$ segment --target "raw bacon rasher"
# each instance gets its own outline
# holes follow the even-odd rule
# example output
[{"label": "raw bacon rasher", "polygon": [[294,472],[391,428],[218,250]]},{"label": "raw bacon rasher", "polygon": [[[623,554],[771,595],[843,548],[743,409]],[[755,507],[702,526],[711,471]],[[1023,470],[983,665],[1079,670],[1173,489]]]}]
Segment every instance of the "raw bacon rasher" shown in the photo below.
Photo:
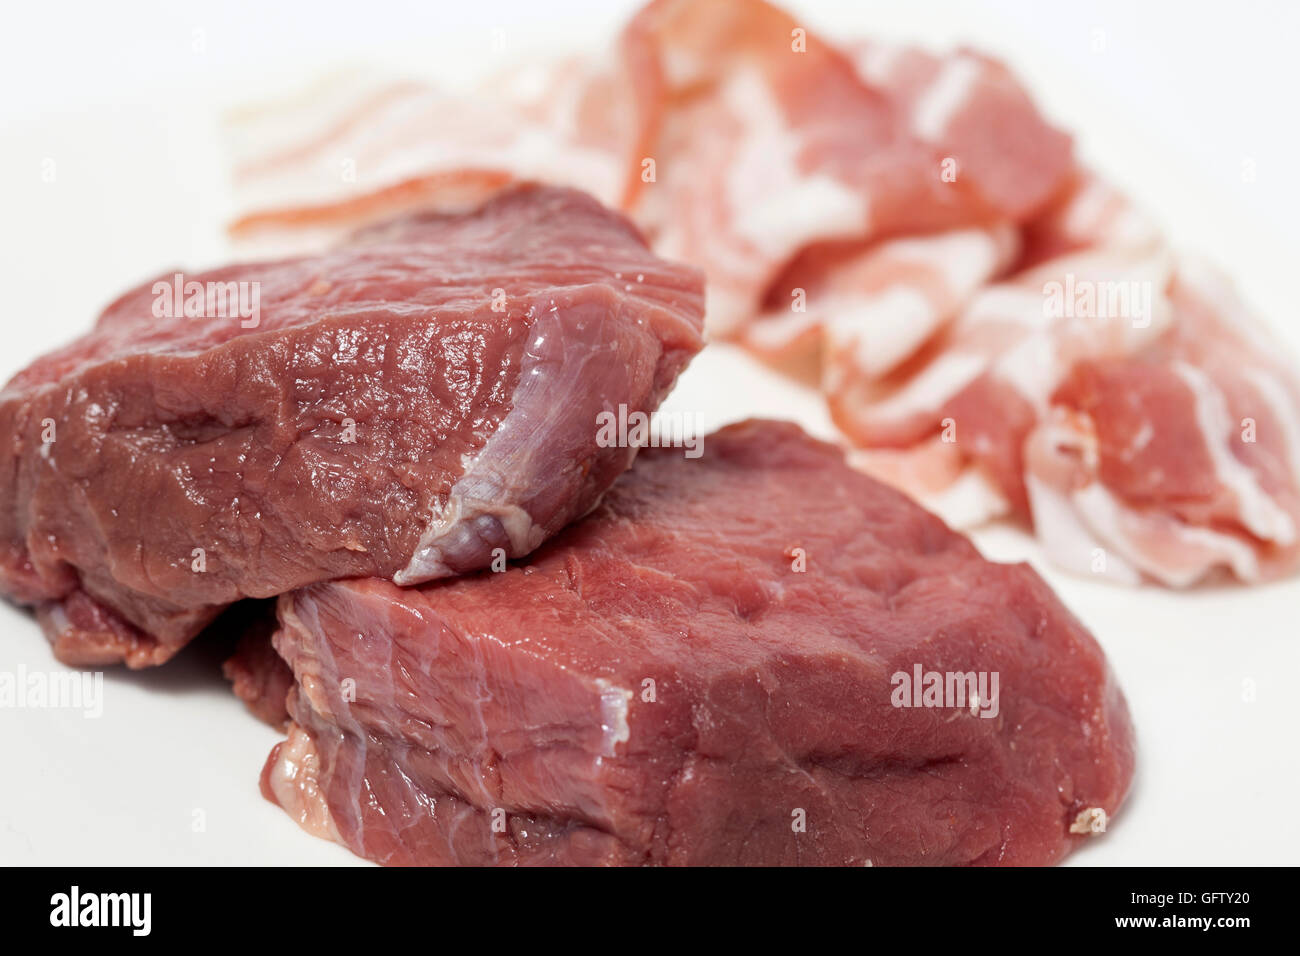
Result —
[{"label": "raw bacon rasher", "polygon": [[882,375],[864,360],[837,363],[833,351],[824,352],[824,383],[836,421],[862,450],[857,464],[911,491],[957,526],[1010,514],[1031,523],[1053,561],[1066,568],[1133,584],[1145,579],[1181,587],[1227,573],[1249,583],[1293,571],[1300,552],[1296,523],[1300,521],[1300,394],[1296,369],[1285,350],[1212,267],[1175,253],[1140,214],[1097,180],[1085,176],[1059,206],[1020,232],[1024,250],[1018,271],[977,291],[957,316],[899,367]]}]

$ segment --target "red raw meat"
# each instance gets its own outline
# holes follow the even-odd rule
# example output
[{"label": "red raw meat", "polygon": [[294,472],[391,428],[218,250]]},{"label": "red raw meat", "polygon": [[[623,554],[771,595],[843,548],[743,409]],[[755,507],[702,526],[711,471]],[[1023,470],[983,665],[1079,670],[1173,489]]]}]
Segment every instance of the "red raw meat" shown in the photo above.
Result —
[{"label": "red raw meat", "polygon": [[287,697],[294,684],[292,672],[274,650],[271,640],[276,624],[275,615],[268,602],[243,602],[226,613],[236,618],[232,627],[238,635],[233,653],[222,665],[223,674],[231,682],[233,691],[259,719],[281,730],[286,729],[289,720],[286,707]]},{"label": "red raw meat", "polygon": [[607,409],[653,411],[701,343],[702,289],[697,272],[656,259],[628,221],[574,190],[525,186],[508,191],[467,215],[411,215],[367,230],[333,252],[314,257],[233,266],[187,278],[191,281],[258,283],[261,324],[244,329],[239,318],[157,318],[152,282],[110,304],[91,333],[20,372],[0,395],[0,591],[35,608],[60,660],[85,665],[124,661],[135,667],[162,663],[228,604],[334,578],[375,575],[409,584],[488,565],[495,549],[519,557],[587,510],[630,463],[634,449],[597,446],[596,414]]},{"label": "red raw meat", "polygon": [[[1118,809],[1132,779],[1134,746],[1128,710],[1098,645],[1029,567],[988,563],[961,537],[902,495],[847,467],[840,452],[783,423],[747,422],[709,436],[697,461],[670,449],[646,450],[595,512],[510,569],[405,589],[374,579],[316,585],[281,597],[275,648],[294,670],[289,738],[271,754],[262,788],[307,829],[385,864],[1044,864],[1057,861],[1081,840],[1085,822]],[[897,677],[919,666],[928,672],[998,673],[1001,689],[983,702],[992,716],[977,716],[974,707],[895,707]]]}]

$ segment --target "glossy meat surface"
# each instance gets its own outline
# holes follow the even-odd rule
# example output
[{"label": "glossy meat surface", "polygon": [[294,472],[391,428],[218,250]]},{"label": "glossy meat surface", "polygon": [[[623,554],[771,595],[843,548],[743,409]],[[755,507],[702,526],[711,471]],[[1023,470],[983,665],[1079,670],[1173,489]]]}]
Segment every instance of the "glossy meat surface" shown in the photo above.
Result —
[{"label": "glossy meat surface", "polygon": [[596,415],[611,408],[652,411],[701,344],[702,288],[697,272],[656,259],[627,220],[572,190],[523,185],[463,215],[416,214],[371,227],[328,254],[237,266],[185,278],[200,283],[247,283],[260,294],[260,317],[254,328],[235,317],[158,317],[155,285],[148,282],[112,303],[89,334],[18,373],[0,396],[0,592],[35,607],[59,657],[70,664],[162,663],[228,604],[338,577],[372,575],[412,583],[487,565],[498,547],[511,557],[525,554],[590,507],[631,460],[632,450],[596,445]]}]

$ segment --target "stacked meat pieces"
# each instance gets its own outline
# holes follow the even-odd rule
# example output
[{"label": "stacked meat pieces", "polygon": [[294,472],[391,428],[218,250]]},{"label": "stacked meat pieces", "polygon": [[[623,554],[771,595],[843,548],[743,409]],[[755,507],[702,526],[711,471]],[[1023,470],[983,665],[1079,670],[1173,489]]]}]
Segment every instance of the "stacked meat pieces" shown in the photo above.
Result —
[{"label": "stacked meat pieces", "polygon": [[[158,315],[147,285],[112,303],[89,335],[21,372],[0,395],[6,438],[2,585],[8,597],[33,606],[59,658],[75,664],[161,665],[189,639],[240,634],[226,673],[255,714],[287,731],[263,771],[262,791],[310,831],[386,864],[791,864],[1046,863],[1058,860],[1119,808],[1133,775],[1133,736],[1126,706],[1098,645],[1028,567],[986,563],[966,540],[898,492],[848,467],[841,452],[785,424],[752,422],[706,437],[699,457],[675,447],[646,451],[626,476],[638,447],[599,440],[602,414],[652,411],[701,342],[702,298],[698,273],[653,257],[627,221],[572,190],[524,185],[461,214],[418,212],[370,227],[323,256],[233,266],[203,279],[261,283],[261,316]],[[900,693],[899,680],[916,673],[916,692]]]},{"label": "stacked meat pieces", "polygon": [[[653,412],[701,343],[701,277],[653,256],[630,223],[580,193],[557,188],[519,187],[464,215],[410,214],[364,230],[322,255],[239,265],[183,278],[200,293],[198,315],[167,314],[158,297],[174,284],[170,275],[126,293],[104,311],[92,332],[24,369],[1,391],[0,589],[35,610],[60,659],[75,665],[163,663],[236,600],[270,597],[320,580],[373,575],[411,584],[522,556],[591,507],[635,455],[635,449],[599,444],[592,423],[603,409]],[[240,285],[259,290],[257,324],[236,315],[204,315],[207,292]]]}]

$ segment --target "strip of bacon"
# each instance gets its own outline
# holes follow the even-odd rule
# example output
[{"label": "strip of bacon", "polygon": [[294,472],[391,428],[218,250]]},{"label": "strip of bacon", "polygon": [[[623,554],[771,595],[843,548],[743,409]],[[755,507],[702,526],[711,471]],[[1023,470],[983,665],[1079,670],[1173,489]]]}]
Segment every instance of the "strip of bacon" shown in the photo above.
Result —
[{"label": "strip of bacon", "polygon": [[1132,582],[1146,576],[1177,588],[1229,573],[1246,582],[1271,579],[1294,570],[1300,558],[1300,394],[1296,374],[1280,344],[1265,336],[1225,281],[1202,264],[1180,266],[1167,292],[1176,318],[1167,335],[1139,357],[1077,364],[1054,394],[1048,418],[1026,439],[1026,474],[1035,526],[1054,560],[1063,566]]},{"label": "strip of bacon", "polygon": [[1074,194],[1023,232],[1025,269],[979,292],[960,316],[899,372],[880,377],[867,362],[851,363],[829,394],[836,420],[864,450],[854,458],[858,466],[911,491],[954,524],[968,526],[1008,512],[1030,521],[1052,560],[1063,567],[1132,584],[1145,579],[1180,588],[1227,574],[1250,583],[1293,571],[1300,560],[1300,381],[1285,348],[1251,315],[1227,282],[1208,266],[1174,255],[1133,208],[1093,179],[1081,178]]}]

